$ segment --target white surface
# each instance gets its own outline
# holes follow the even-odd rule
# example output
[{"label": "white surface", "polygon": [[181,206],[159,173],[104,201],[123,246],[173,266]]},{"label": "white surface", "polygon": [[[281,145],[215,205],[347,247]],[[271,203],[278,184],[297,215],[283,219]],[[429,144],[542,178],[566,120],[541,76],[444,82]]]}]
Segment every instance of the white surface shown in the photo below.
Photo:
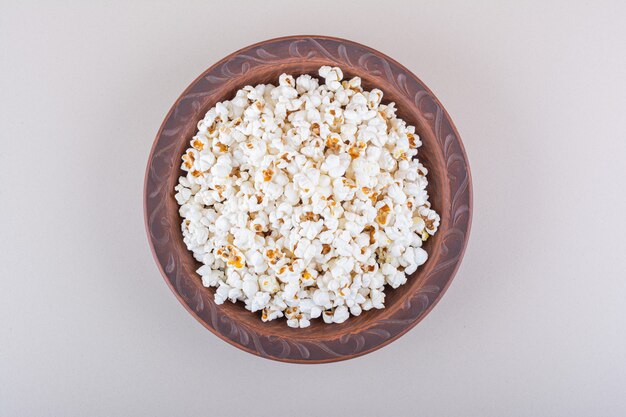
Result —
[{"label": "white surface", "polygon": [[[626,255],[625,143],[626,77],[624,2],[543,1],[493,2],[354,2],[351,13],[340,15],[337,1],[308,3],[226,2],[135,2],[131,4],[4,2],[0,16],[0,124],[2,151],[0,155],[0,416],[169,416],[174,415],[265,416],[289,413],[300,416],[385,415],[471,416],[623,416],[626,412]],[[386,348],[357,359],[330,365],[298,366],[264,360],[235,349],[208,332],[183,309],[162,280],[148,248],[143,225],[141,195],[146,158],[159,125],[178,94],[208,66],[234,50],[263,39],[298,33],[337,35],[365,43],[397,59],[421,77],[446,106],[458,128],[468,152],[474,180],[475,211],[472,234],[463,265],[444,299],[418,327]]]}]

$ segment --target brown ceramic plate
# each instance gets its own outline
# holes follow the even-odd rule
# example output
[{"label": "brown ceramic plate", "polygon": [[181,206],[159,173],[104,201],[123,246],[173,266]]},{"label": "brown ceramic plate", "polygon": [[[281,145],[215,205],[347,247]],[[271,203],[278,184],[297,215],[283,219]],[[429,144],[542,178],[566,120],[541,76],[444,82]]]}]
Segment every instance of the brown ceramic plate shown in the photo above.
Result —
[{"label": "brown ceramic plate", "polygon": [[[467,158],[458,133],[449,116],[435,96],[419,79],[403,66],[380,52],[348,40],[318,36],[292,36],[262,42],[242,49],[216,63],[193,82],[176,101],[166,117],[156,137],[148,160],[144,192],[145,223],[153,255],[168,285],[185,308],[210,331],[234,346],[262,357],[286,362],[317,363],[344,360],[374,351],[395,340],[416,325],[434,306],[450,284],[459,266],[468,240],[472,209],[471,179]],[[326,325],[320,320],[314,320],[308,329],[291,329],[282,319],[263,324],[258,315],[245,310],[241,303],[216,305],[213,300],[213,289],[204,288],[195,271],[199,266],[183,243],[177,206],[173,190],[181,171],[181,156],[197,129],[197,123],[216,102],[231,98],[240,87],[275,82],[283,71],[295,76],[305,73],[315,75],[321,65],[339,66],[347,77],[360,76],[366,89],[379,88],[384,92],[384,102],[396,101],[399,116],[416,128],[423,142],[419,152],[420,159],[428,169],[430,202],[441,216],[441,225],[437,234],[424,243],[430,258],[404,285],[395,290],[387,289],[386,309],[368,311],[341,324]]]}]

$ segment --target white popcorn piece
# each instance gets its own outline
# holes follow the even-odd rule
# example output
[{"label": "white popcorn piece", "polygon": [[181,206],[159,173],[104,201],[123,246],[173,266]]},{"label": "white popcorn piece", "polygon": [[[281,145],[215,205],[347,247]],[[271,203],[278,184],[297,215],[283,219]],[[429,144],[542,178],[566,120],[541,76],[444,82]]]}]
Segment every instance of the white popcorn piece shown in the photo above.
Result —
[{"label": "white popcorn piece", "polygon": [[349,311],[347,307],[342,305],[336,308],[333,314],[332,321],[335,323],[342,323],[344,322],[348,319],[349,315]]},{"label": "white popcorn piece", "polygon": [[267,306],[269,302],[271,297],[269,293],[265,292],[257,292],[251,299],[250,308],[249,306],[250,311],[255,312],[263,309]]},{"label": "white popcorn piece", "polygon": [[343,79],[343,73],[340,68],[336,67],[322,66],[319,71],[319,75],[325,79],[325,83],[329,90],[335,91],[341,88],[342,86],[340,81]]},{"label": "white popcorn piece", "polygon": [[382,100],[383,96],[383,92],[378,89],[374,89],[370,91],[368,96],[367,105],[369,109],[373,110],[377,109]]},{"label": "white popcorn piece", "polygon": [[198,131],[183,154],[181,166],[183,173],[174,189],[174,198],[179,205],[183,240],[201,266],[197,270],[204,286],[215,288],[214,303],[242,301],[248,310],[259,313],[263,322],[285,317],[288,326],[302,328],[321,318],[326,323],[341,323],[372,308],[384,308],[385,288],[401,286],[429,257],[421,244],[439,229],[441,220],[428,201],[426,169],[415,157],[422,143],[414,128],[397,117],[394,103],[383,103],[383,92],[377,88],[365,92],[358,76],[345,81],[341,68],[326,66],[319,69],[323,84],[309,75],[294,76],[282,74],[275,85],[263,84],[239,89],[232,99],[217,103],[198,123]]},{"label": "white popcorn piece", "polygon": [[331,308],[332,304],[330,298],[330,294],[326,291],[319,289],[313,293],[313,297],[312,298],[315,305],[320,307],[323,309],[327,309]]}]

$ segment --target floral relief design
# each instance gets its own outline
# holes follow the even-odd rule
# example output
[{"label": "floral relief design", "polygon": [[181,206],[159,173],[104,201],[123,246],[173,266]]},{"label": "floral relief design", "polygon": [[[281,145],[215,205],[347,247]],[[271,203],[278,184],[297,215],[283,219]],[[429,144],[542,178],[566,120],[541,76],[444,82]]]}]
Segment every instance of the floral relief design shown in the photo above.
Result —
[{"label": "floral relief design", "polygon": [[[471,219],[471,181],[467,159],[459,138],[448,116],[438,101],[421,82],[396,62],[366,47],[344,40],[320,37],[294,37],[274,40],[247,48],[224,60],[210,69],[193,83],[178,100],[168,115],[155,142],[147,167],[144,197],[147,233],[155,258],[165,278],[181,301],[205,326],[222,338],[247,351],[272,359],[300,362],[327,362],[370,352],[394,340],[419,322],[439,298],[453,277],[460,263],[468,237]],[[449,191],[450,208],[442,214],[442,225],[439,234],[441,248],[438,258],[428,260],[436,263],[422,279],[424,284],[408,298],[392,314],[361,328],[356,332],[325,340],[302,340],[262,334],[225,314],[214,304],[212,294],[190,280],[183,265],[193,263],[190,253],[174,250],[175,245],[183,245],[176,209],[168,209],[168,201],[173,199],[173,183],[167,180],[178,177],[180,145],[195,133],[195,124],[201,117],[204,104],[222,99],[216,86],[230,83],[237,88],[237,80],[253,69],[266,66],[274,66],[279,62],[292,62],[316,58],[346,69],[356,68],[381,77],[415,105],[434,133],[440,147],[445,165]],[[189,125],[194,131],[189,134]]]}]

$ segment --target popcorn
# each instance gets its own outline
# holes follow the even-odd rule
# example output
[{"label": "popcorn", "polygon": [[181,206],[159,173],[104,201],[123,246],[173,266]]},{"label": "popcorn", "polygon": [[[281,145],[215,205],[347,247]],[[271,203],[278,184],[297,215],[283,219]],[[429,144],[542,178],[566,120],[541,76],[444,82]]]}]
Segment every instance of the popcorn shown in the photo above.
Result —
[{"label": "popcorn", "polygon": [[340,82],[343,78],[343,74],[340,68],[336,67],[322,66],[319,71],[319,75],[325,79],[325,83],[329,90],[334,91],[339,90],[342,86]]},{"label": "popcorn", "polygon": [[367,101],[367,105],[369,109],[373,110],[377,109],[383,97],[383,93],[381,90],[377,89],[373,89],[369,93]]},{"label": "popcorn", "polygon": [[415,157],[422,143],[414,128],[396,116],[395,103],[384,104],[382,90],[364,91],[358,76],[345,81],[341,68],[325,66],[318,70],[324,84],[309,75],[294,76],[282,74],[275,85],[263,84],[241,88],[231,100],[217,103],[198,123],[198,131],[181,157],[182,175],[174,189],[180,215],[183,241],[201,265],[197,270],[204,286],[215,288],[215,304],[241,301],[249,311],[258,313],[264,322],[283,317],[289,327],[308,327],[314,318],[329,323],[341,323],[368,310],[384,308],[385,288],[402,286],[429,258],[422,245],[439,227],[441,220],[428,201],[426,169]]},{"label": "popcorn", "polygon": [[332,321],[335,323],[342,323],[347,320],[349,316],[349,312],[347,307],[343,305],[339,305],[335,310],[333,314]]},{"label": "popcorn", "polygon": [[257,292],[251,299],[249,307],[249,311],[255,312],[264,309],[267,305],[271,297],[269,293],[263,292]]}]

